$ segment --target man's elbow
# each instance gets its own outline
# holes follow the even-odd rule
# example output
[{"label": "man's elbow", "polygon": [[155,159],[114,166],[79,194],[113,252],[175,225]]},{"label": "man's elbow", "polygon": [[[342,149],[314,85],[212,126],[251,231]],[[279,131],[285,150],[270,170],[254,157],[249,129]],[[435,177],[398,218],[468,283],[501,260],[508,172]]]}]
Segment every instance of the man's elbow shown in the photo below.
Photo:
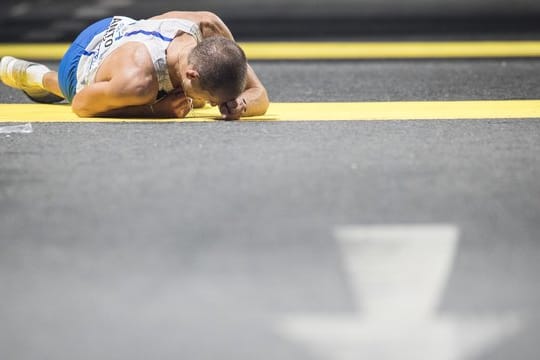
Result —
[{"label": "man's elbow", "polygon": [[80,110],[73,108],[73,111],[78,117],[83,118],[88,118],[96,116],[90,112],[82,110]]},{"label": "man's elbow", "polygon": [[200,16],[201,20],[201,22],[204,22],[212,24],[217,24],[222,22],[218,15],[210,11],[199,11],[198,14]]},{"label": "man's elbow", "polygon": [[85,105],[82,101],[77,101],[79,100],[75,97],[71,105],[72,109],[72,111],[79,117],[83,117],[81,118],[88,117],[92,117],[96,116],[96,114],[92,109],[91,107]]},{"label": "man's elbow", "polygon": [[199,23],[203,37],[217,36],[221,36],[229,39],[234,40],[234,38],[231,32],[221,18],[216,14],[212,12],[208,11],[202,11],[198,12],[200,19]]},{"label": "man's elbow", "polygon": [[263,115],[267,112],[270,105],[270,101],[266,89],[263,88],[259,99],[260,107],[260,114],[257,115]]}]

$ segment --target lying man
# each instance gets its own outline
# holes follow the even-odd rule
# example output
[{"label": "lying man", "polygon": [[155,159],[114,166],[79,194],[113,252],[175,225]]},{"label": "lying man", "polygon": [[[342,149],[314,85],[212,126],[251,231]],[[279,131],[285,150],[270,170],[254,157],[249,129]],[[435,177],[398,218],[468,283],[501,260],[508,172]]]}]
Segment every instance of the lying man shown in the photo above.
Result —
[{"label": "lying man", "polygon": [[31,99],[38,102],[51,103],[66,99],[71,103],[73,111],[80,117],[148,117],[181,118],[186,116],[193,107],[201,107],[208,103],[214,106],[218,105],[223,119],[238,119],[243,116],[263,115],[270,106],[266,90],[247,61],[244,52],[235,42],[229,29],[216,15],[209,12],[187,12],[173,11],[149,19],[136,21],[130,18],[118,16],[101,20],[85,29],[72,44],[61,61],[58,72],[52,71],[42,64],[32,63],[7,56],[2,58],[0,65],[0,78],[6,85],[23,90]]}]

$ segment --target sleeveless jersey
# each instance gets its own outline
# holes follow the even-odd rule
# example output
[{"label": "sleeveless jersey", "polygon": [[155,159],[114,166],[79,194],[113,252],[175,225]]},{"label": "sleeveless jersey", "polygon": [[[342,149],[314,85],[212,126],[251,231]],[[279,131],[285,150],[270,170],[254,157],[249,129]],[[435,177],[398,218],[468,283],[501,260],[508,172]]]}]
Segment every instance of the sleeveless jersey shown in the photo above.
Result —
[{"label": "sleeveless jersey", "polygon": [[82,55],[77,68],[77,93],[86,86],[95,82],[96,73],[105,58],[120,46],[128,42],[138,42],[144,44],[149,52],[156,72],[160,91],[168,92],[174,89],[170,79],[166,59],[166,50],[172,40],[177,36],[183,33],[191,34],[199,43],[202,38],[199,27],[194,23],[188,20],[178,19],[148,20],[135,20],[127,17],[115,16],[106,30],[96,35],[88,45]]}]

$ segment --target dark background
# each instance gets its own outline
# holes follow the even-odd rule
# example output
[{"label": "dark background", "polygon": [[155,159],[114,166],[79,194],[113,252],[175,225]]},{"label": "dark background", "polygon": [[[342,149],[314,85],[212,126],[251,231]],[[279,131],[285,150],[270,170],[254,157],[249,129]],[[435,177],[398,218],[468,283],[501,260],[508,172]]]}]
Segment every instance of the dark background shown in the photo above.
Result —
[{"label": "dark background", "polygon": [[309,0],[275,0],[271,1],[237,0],[226,1],[210,0],[197,1],[187,0],[179,2],[168,0],[145,1],[137,0],[91,0],[87,1],[57,0],[35,0],[31,1],[3,0],[2,4],[3,10],[0,16],[0,42],[16,42],[27,41],[36,42],[71,41],[81,29],[97,19],[118,14],[140,19],[171,10],[207,10],[215,12],[223,18],[239,40],[294,39],[339,39],[343,40],[384,39],[502,39],[528,39],[540,37],[540,2],[532,0],[505,1],[501,0],[405,0],[337,0],[331,1]]}]

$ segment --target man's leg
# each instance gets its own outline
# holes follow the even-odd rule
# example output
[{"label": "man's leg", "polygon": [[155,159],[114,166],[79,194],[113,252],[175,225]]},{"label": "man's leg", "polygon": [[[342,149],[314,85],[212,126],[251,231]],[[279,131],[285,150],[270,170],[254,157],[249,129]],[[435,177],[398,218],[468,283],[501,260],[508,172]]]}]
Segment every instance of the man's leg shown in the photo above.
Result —
[{"label": "man's leg", "polygon": [[53,103],[63,101],[64,97],[58,86],[58,77],[56,72],[52,71],[44,65],[37,63],[30,62],[14,58],[15,57],[5,56],[0,60],[0,79],[7,85],[21,90],[31,99],[37,102],[46,103]]},{"label": "man's leg", "polygon": [[63,97],[65,97],[64,96],[61,91],[59,86],[58,73],[55,71],[50,71],[46,73],[45,72],[42,83],[44,88],[48,91],[58,96]]}]

